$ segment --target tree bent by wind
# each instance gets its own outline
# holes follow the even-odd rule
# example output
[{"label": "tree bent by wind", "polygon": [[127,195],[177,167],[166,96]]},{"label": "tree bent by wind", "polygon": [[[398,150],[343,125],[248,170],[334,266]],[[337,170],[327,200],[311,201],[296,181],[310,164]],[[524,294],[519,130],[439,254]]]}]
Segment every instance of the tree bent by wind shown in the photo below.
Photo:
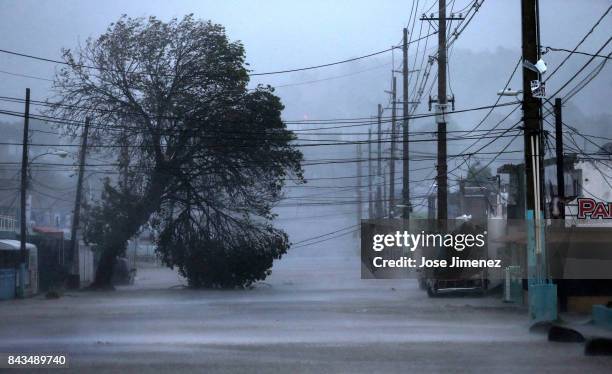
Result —
[{"label": "tree bent by wind", "polygon": [[176,266],[193,287],[244,287],[269,275],[273,261],[285,254],[290,245],[287,234],[274,227],[272,208],[279,199],[284,182],[289,176],[303,181],[301,165],[302,155],[292,144],[295,136],[281,120],[282,103],[269,86],[247,90],[249,78],[243,44],[229,41],[222,26],[188,16],[163,22],[153,17],[146,19],[123,16],[96,39],[90,39],[76,51],[64,50],[65,65],[56,76],[53,115],[66,120],[65,131],[72,136],[80,135],[80,123],[88,116],[92,118],[90,129],[91,148],[118,160],[105,182],[101,198],[86,211],[84,234],[86,240],[95,244],[101,253],[93,288],[110,288],[115,258],[125,252],[127,243],[145,224],[155,229],[158,255],[167,266]]}]

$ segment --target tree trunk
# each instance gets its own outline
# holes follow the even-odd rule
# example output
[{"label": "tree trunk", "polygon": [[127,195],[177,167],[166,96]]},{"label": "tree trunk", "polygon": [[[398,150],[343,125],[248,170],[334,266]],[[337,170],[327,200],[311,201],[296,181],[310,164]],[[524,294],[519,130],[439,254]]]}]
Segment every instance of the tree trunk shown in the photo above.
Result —
[{"label": "tree trunk", "polygon": [[109,205],[105,206],[105,209],[109,209],[113,211],[117,217],[122,217],[107,223],[110,225],[110,230],[104,243],[98,243],[102,249],[102,253],[100,259],[96,272],[95,279],[91,286],[92,289],[101,290],[110,290],[114,289],[112,282],[113,271],[117,256],[124,254],[128,240],[138,233],[139,229],[149,220],[150,216],[160,208],[162,199],[163,192],[165,189],[167,178],[164,172],[158,170],[152,178],[149,187],[144,195],[138,198],[132,195],[125,195],[126,199],[119,206]]},{"label": "tree trunk", "polygon": [[106,250],[102,252],[96,272],[94,281],[89,288],[99,290],[113,290],[114,288],[112,284],[112,275],[113,273],[116,255],[114,251]]}]

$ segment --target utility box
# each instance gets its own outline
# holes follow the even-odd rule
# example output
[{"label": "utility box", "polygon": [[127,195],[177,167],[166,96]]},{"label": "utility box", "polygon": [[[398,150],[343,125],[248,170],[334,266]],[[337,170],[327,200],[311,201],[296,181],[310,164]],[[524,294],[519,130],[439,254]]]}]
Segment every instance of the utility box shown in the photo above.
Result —
[{"label": "utility box", "polygon": [[554,321],[558,319],[557,310],[557,288],[555,284],[549,283],[543,283],[539,284],[530,284],[528,289],[529,293],[529,302],[531,318],[533,322],[546,321]]},{"label": "utility box", "polygon": [[14,299],[16,296],[16,273],[15,269],[0,269],[0,300],[5,300]]}]

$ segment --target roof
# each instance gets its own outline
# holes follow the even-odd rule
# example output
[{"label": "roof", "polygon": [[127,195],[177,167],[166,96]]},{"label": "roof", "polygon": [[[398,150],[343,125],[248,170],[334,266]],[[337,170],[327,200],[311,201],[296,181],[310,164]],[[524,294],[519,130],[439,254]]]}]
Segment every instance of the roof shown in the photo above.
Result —
[{"label": "roof", "polygon": [[[20,241],[16,240],[6,239],[2,239],[4,240],[0,240],[0,250],[8,251],[9,250],[13,250],[17,251],[20,250]],[[35,245],[30,243],[26,243],[26,249],[29,250],[35,250],[36,246]]]},{"label": "roof", "polygon": [[32,230],[39,233],[61,235],[65,232],[61,229],[55,228],[56,227],[40,226],[36,226],[32,228]]}]

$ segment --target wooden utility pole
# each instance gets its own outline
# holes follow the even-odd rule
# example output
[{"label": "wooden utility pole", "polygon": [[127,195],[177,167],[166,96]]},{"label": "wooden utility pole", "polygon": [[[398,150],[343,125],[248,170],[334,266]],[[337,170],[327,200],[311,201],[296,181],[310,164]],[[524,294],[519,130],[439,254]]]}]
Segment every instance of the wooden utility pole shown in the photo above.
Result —
[{"label": "wooden utility pole", "polygon": [[[526,201],[526,209],[534,214],[542,211],[543,203],[540,199],[540,191],[537,184],[540,178],[539,171],[538,158],[542,156],[540,154],[542,122],[540,116],[542,102],[537,98],[533,97],[531,90],[531,82],[540,80],[539,74],[534,70],[523,66],[523,121],[525,125],[524,137],[525,143],[525,169],[527,186]],[[537,0],[521,0],[522,26],[523,61],[528,63],[535,64],[538,60],[540,55],[539,51],[538,42]]]},{"label": "wooden utility pole", "polygon": [[555,98],[555,125],[556,155],[556,162],[557,192],[559,215],[559,219],[565,219],[565,207],[564,200],[565,196],[564,163],[563,136],[562,105],[562,98]]},{"label": "wooden utility pole", "polygon": [[552,284],[548,277],[545,242],[545,232],[543,188],[543,170],[544,150],[542,138],[542,106],[541,99],[533,96],[532,87],[541,85],[541,77],[539,71],[534,66],[540,58],[539,37],[538,0],[521,0],[522,40],[523,74],[523,99],[522,103],[524,128],[524,144],[526,191],[527,254],[529,301],[530,314],[533,321],[551,321],[557,319],[557,294],[556,285]]},{"label": "wooden utility pole", "polygon": [[[537,220],[543,210],[544,202],[540,200],[541,194],[540,180],[541,181],[540,165],[543,164],[541,134],[542,128],[541,115],[541,100],[532,96],[531,81],[540,81],[539,73],[523,65],[523,100],[522,104],[524,128],[524,149],[526,181],[526,206],[527,216]],[[539,60],[537,6],[537,0],[521,0],[522,22],[522,53],[524,62],[534,64]]]},{"label": "wooden utility pole", "polygon": [[438,146],[437,169],[437,205],[438,219],[443,220],[448,219],[447,204],[447,195],[448,191],[447,182],[447,153],[446,124],[445,113],[447,110],[446,77],[447,59],[446,52],[446,0],[439,0],[438,31],[438,100],[436,108],[437,117]]},{"label": "wooden utility pole", "polygon": [[402,164],[402,217],[404,219],[408,219],[410,214],[410,203],[409,180],[409,119],[408,117],[410,113],[409,109],[408,92],[408,40],[408,35],[407,28],[403,28],[403,64],[402,75],[403,81],[402,104],[403,102],[402,111],[403,115],[402,128],[403,151]]},{"label": "wooden utility pole", "polygon": [[362,155],[361,148],[361,143],[356,144],[357,168],[357,197],[358,201],[357,208],[357,218],[359,226],[363,217],[362,214],[363,210],[362,203],[363,198],[362,197],[362,163],[361,159]]},{"label": "wooden utility pole", "polygon": [[[438,17],[429,17],[423,16],[420,20],[433,21],[438,21],[438,51],[437,55],[438,65],[438,88],[437,99],[433,100],[430,96],[429,102],[431,111],[431,103],[435,102],[437,129],[438,140],[437,149],[438,153],[437,158],[437,218],[445,221],[448,217],[448,192],[447,141],[446,114],[448,111],[448,101],[446,89],[447,55],[447,47],[446,42],[447,36],[446,21],[461,20],[465,19],[461,15],[457,16],[453,14],[447,18],[446,9],[446,0],[438,0],[439,6]],[[454,96],[451,100],[454,107]]]},{"label": "wooden utility pole", "polygon": [[120,182],[120,187],[123,192],[127,192],[129,184],[129,143],[126,129],[121,135],[120,141],[121,147],[119,156],[120,174],[121,175]]},{"label": "wooden utility pole", "polygon": [[387,175],[383,173],[383,193],[382,202],[381,200],[382,213],[381,218],[387,218],[387,208],[386,203],[388,202],[387,193]]},{"label": "wooden utility pole", "polygon": [[395,163],[396,159],[395,155],[396,149],[396,140],[397,136],[396,125],[397,93],[396,78],[393,74],[392,81],[392,89],[391,93],[392,101],[392,109],[391,132],[390,161],[389,159],[389,191],[388,210],[389,218],[394,218],[395,214]]},{"label": "wooden utility pole", "polygon": [[381,190],[382,176],[382,131],[381,126],[382,118],[382,105],[378,103],[377,114],[378,135],[377,164],[377,181],[376,204],[376,218],[381,218],[383,215],[382,192]]},{"label": "wooden utility pole", "polygon": [[75,202],[71,231],[71,253],[73,257],[72,272],[73,278],[72,282],[74,287],[78,288],[80,284],[79,259],[78,239],[78,233],[80,220],[81,198],[86,158],[88,134],[90,123],[90,118],[87,116],[82,133],[82,141],[79,158],[79,168]]},{"label": "wooden utility pole", "polygon": [[372,132],[370,128],[368,131],[368,203],[368,219],[372,219],[374,215],[373,198],[373,180],[372,157]]},{"label": "wooden utility pole", "polygon": [[25,274],[27,259],[27,250],[26,246],[27,240],[27,225],[26,210],[28,170],[28,152],[29,130],[30,89],[26,87],[23,137],[21,175],[20,196],[20,257],[19,280],[19,297],[23,297],[25,292]]}]

